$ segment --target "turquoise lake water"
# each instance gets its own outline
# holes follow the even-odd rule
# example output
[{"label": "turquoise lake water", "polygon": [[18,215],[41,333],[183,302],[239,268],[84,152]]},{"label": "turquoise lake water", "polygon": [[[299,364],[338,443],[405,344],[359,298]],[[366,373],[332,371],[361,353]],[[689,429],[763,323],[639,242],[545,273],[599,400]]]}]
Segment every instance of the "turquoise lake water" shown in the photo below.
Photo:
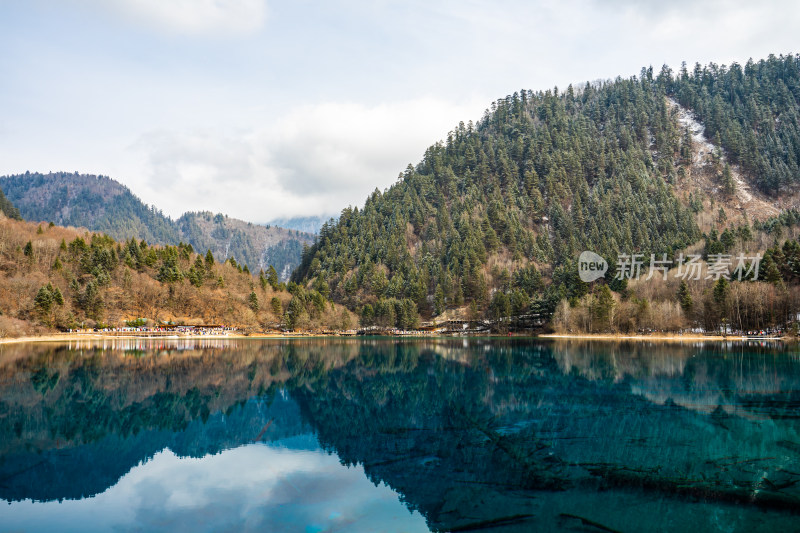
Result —
[{"label": "turquoise lake water", "polygon": [[124,340],[55,344],[4,345],[0,347],[0,500],[0,531],[267,531],[271,532],[566,531],[800,531],[800,350],[793,345],[746,343],[624,343],[471,338],[407,340],[367,338],[361,339],[229,340]]}]

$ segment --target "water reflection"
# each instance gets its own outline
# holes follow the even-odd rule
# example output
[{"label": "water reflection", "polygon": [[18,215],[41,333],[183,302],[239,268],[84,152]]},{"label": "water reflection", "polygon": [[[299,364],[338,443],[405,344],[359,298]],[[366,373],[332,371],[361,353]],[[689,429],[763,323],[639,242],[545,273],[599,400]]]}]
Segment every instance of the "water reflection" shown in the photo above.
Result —
[{"label": "water reflection", "polygon": [[36,530],[85,532],[135,529],[142,531],[319,531],[427,531],[423,518],[417,513],[409,513],[399,502],[396,494],[384,484],[375,486],[366,479],[362,467],[343,467],[335,456],[317,450],[312,437],[310,450],[294,449],[294,443],[277,442],[270,446],[251,444],[198,458],[182,458],[168,449],[156,453],[146,464],[137,466],[123,476],[112,488],[88,500],[40,503],[22,502],[0,512],[4,529]]},{"label": "water reflection", "polygon": [[[435,530],[664,530],[700,529],[741,531],[791,529],[800,506],[800,442],[797,405],[800,398],[800,359],[794,347],[746,344],[540,343],[528,340],[350,340],[190,341],[145,343],[119,339],[103,345],[2,347],[0,356],[0,498],[16,503],[0,512],[0,522],[26,524],[42,505],[29,502],[75,499],[69,507],[123,493],[131,478],[147,479],[162,506],[146,517],[159,521],[126,520],[132,510],[108,512],[119,526],[169,529],[177,523],[193,524],[184,514],[214,505],[207,529],[219,529],[223,515],[238,529],[351,529],[399,531],[423,528],[421,517]],[[307,465],[301,495],[276,510],[293,481],[276,490],[276,479],[293,480],[295,476],[273,469],[297,463]],[[397,510],[397,494],[415,515]],[[352,492],[327,490],[338,484],[355,487]],[[143,500],[138,509],[146,511],[155,501]]]}]

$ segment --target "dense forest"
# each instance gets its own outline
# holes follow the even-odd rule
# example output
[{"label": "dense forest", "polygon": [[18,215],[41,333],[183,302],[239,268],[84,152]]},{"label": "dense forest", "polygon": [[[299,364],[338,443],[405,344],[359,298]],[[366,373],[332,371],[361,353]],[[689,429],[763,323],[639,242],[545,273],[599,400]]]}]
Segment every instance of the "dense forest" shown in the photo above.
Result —
[{"label": "dense forest", "polygon": [[707,136],[724,149],[731,162],[740,165],[752,182],[765,191],[776,193],[800,182],[800,56],[787,55],[756,62],[750,60],[743,67],[735,63],[728,68],[712,64],[702,68],[698,63],[690,73],[684,63],[676,77],[666,68],[658,76],[666,83],[668,94],[672,95],[684,106],[692,110],[705,125]]},{"label": "dense forest", "polygon": [[154,207],[146,205],[126,187],[109,177],[60,172],[45,174],[28,172],[24,174],[0,177],[0,187],[19,210],[26,220],[50,222],[63,226],[84,227],[90,230],[103,232],[118,240],[138,239],[165,245],[176,245],[182,242],[188,243],[198,250],[211,250],[216,257],[231,257],[255,270],[274,266],[283,281],[288,280],[289,274],[299,263],[303,245],[311,243],[313,235],[294,230],[248,223],[219,214],[204,212],[185,213],[177,220],[173,220]]},{"label": "dense forest", "polygon": [[[674,259],[678,251],[706,243],[702,258],[707,259],[710,241],[718,254],[761,246],[760,239],[782,223],[747,219],[747,214],[728,217],[738,189],[737,172],[769,192],[797,180],[799,76],[797,56],[780,56],[745,66],[695,68],[694,72],[642,69],[641,76],[538,92],[522,90],[495,102],[478,123],[460,124],[445,140],[430,147],[416,166],[409,166],[389,189],[372,193],[362,208],[345,208],[336,222],[323,225],[316,243],[308,249],[293,279],[311,286],[327,285],[335,299],[360,313],[363,324],[404,327],[418,319],[437,316],[449,309],[466,309],[470,318],[500,318],[534,312],[552,316],[561,301],[573,308],[599,307],[603,316],[615,305],[632,304],[638,296],[624,279],[589,285],[578,280],[576,258],[583,249],[600,253],[614,268],[619,254],[639,253]],[[702,169],[713,180],[711,194],[696,185],[697,157],[702,148],[680,122],[678,99],[706,124],[706,134],[718,143]],[[713,325],[721,316],[722,289],[714,316],[694,317],[679,305],[675,291],[668,295],[681,327]],[[703,279],[689,288],[707,295],[712,290]],[[602,320],[590,329],[618,327],[612,321]],[[771,314],[777,324],[787,315]],[[642,328],[634,318],[630,327]]]},{"label": "dense forest", "polygon": [[253,272],[232,258],[219,262],[210,250],[197,252],[190,244],[158,246],[136,239],[119,242],[104,234],[78,231],[49,224],[37,224],[0,216],[0,336],[13,336],[67,329],[172,324],[222,324],[250,331],[277,329],[346,329],[356,321],[344,307],[336,306],[317,290],[280,282],[277,271],[271,267],[265,271]]}]

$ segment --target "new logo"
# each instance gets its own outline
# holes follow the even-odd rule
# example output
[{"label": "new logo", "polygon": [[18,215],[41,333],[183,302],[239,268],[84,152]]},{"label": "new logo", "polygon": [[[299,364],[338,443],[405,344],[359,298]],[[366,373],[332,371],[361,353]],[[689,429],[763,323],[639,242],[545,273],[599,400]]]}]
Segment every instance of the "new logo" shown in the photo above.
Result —
[{"label": "new logo", "polygon": [[589,283],[598,279],[604,276],[608,269],[608,264],[602,256],[590,251],[585,251],[580,254],[578,261],[579,277],[584,282]]}]

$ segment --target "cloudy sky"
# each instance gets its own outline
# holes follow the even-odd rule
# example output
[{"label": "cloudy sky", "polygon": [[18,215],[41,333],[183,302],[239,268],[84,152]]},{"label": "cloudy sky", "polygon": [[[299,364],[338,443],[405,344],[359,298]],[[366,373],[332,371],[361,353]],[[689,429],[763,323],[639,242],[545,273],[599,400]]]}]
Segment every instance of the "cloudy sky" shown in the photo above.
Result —
[{"label": "cloudy sky", "polygon": [[426,147],[442,138],[461,121],[478,120],[492,101],[522,88],[536,89],[637,74],[642,66],[668,64],[677,69],[682,61],[725,64],[780,53],[799,52],[800,5],[793,1],[628,1],[624,0],[395,2],[235,0],[0,0],[0,174],[59,170],[108,175],[126,184],[141,198],[175,217],[188,210],[213,210],[257,223],[280,217],[338,213],[344,206],[361,204],[369,191],[391,185],[408,163],[418,163]]}]

